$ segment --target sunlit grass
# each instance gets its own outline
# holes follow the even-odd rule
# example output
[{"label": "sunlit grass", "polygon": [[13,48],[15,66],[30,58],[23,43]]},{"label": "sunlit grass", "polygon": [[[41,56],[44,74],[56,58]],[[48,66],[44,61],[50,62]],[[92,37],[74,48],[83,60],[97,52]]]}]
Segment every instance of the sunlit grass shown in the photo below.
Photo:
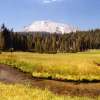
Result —
[{"label": "sunlit grass", "polygon": [[[45,90],[41,90],[36,88],[33,88],[29,86],[20,85],[16,84],[18,85],[9,85],[5,84],[7,85],[0,83],[0,100],[94,100],[94,99],[86,97],[78,97],[64,96],[59,96],[54,94],[50,92],[46,89]],[[95,100],[100,100],[100,97],[96,97],[98,98],[95,98]]]},{"label": "sunlit grass", "polygon": [[13,66],[17,67],[26,72],[30,72],[33,76],[40,77],[44,77],[46,78],[50,77],[54,79],[56,78],[59,79],[77,80],[82,80],[84,79],[92,81],[93,80],[100,80],[100,50],[94,50],[92,51],[85,52],[79,53],[68,53],[50,54],[40,54],[36,53],[22,52],[13,52],[12,54],[10,53],[4,53],[0,54],[0,63],[11,65],[15,65]]}]

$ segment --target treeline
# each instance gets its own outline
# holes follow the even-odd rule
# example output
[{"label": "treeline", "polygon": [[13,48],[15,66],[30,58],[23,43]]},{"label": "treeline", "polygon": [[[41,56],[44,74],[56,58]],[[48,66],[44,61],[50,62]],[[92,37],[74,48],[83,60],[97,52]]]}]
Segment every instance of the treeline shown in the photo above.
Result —
[{"label": "treeline", "polygon": [[85,51],[89,49],[100,49],[100,31],[99,29],[87,31],[78,31],[74,33],[66,34],[57,34],[55,33],[51,34],[43,32],[42,33],[38,32],[33,32],[35,33],[29,32],[30,33],[22,32],[13,32],[13,30],[10,30],[5,27],[5,25],[2,25],[1,29],[0,30],[0,49],[4,51],[8,51],[12,49],[15,51],[28,51],[33,52],[46,53],[50,53],[65,52],[63,53],[70,52],[74,52]]}]

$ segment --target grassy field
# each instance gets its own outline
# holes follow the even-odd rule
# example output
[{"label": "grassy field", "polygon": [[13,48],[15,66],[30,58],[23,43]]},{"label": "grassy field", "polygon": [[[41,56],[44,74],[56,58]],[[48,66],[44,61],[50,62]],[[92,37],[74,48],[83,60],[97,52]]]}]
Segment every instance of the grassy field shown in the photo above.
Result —
[{"label": "grassy field", "polygon": [[0,53],[0,63],[2,64],[6,64],[14,66],[20,69],[25,72],[30,72],[33,76],[38,77],[50,78],[54,79],[58,79],[65,80],[65,79],[70,80],[80,80],[80,81],[85,79],[86,80],[92,81],[93,80],[100,80],[100,50],[91,50],[93,51],[89,51],[80,53],[67,53],[49,54],[40,54],[36,53],[22,52],[13,52],[12,54],[7,52],[5,53],[4,51],[1,55]]},{"label": "grassy field", "polygon": [[[9,85],[5,84],[7,85],[0,83],[0,100],[94,100],[94,99],[86,97],[77,97],[63,96],[58,96],[53,94],[47,90],[45,89],[46,90],[42,90],[35,88],[31,88],[30,86],[18,85],[19,84],[15,85]],[[100,100],[100,97],[96,97],[98,98],[95,98],[95,100]]]}]

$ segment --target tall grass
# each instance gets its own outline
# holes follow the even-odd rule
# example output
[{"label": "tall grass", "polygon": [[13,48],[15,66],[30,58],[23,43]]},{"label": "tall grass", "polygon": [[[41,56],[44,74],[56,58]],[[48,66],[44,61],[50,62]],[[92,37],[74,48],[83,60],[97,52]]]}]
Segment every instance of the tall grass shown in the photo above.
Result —
[{"label": "tall grass", "polygon": [[[30,86],[18,85],[19,84],[15,85],[9,85],[5,84],[7,85],[0,83],[0,100],[94,100],[92,98],[84,97],[78,97],[64,96],[59,96],[55,95],[47,90],[48,89],[42,90],[35,88],[31,88]],[[100,100],[100,97],[96,97],[98,98],[95,98],[95,100]]]},{"label": "tall grass", "polygon": [[16,67],[26,72],[30,72],[33,76],[39,77],[43,77],[47,78],[51,77],[53,79],[59,79],[76,80],[83,80],[85,79],[90,81],[95,80],[100,80],[100,50],[96,51],[90,51],[82,53],[68,53],[60,54],[62,53],[56,54],[40,54],[36,53],[22,52],[15,52],[11,54],[12,53],[4,53],[0,54],[0,63],[5,64],[11,65]]}]

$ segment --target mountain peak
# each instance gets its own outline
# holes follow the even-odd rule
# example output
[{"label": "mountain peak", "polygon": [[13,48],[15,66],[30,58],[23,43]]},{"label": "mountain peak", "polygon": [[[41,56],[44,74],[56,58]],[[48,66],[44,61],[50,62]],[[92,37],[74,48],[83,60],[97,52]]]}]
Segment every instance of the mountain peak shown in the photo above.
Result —
[{"label": "mountain peak", "polygon": [[70,25],[66,24],[59,23],[48,20],[43,20],[41,21],[36,21],[34,22],[30,25],[26,27],[24,27],[24,31],[27,32],[43,32],[56,33],[63,33],[61,34],[66,33],[75,32],[79,29],[77,28],[76,28]]}]

